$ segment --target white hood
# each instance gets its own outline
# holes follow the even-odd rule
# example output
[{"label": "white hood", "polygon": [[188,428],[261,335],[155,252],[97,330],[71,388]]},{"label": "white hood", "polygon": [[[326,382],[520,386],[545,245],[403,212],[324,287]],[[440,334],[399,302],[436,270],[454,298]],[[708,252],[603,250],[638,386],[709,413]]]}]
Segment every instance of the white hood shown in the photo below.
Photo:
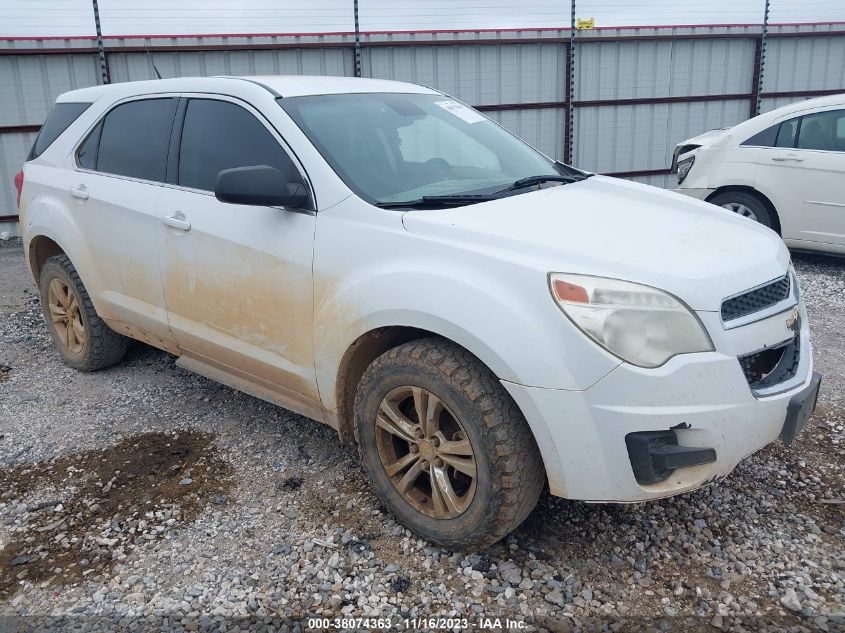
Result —
[{"label": "white hood", "polygon": [[694,145],[703,146],[708,145],[731,129],[732,128],[721,128],[708,131],[680,142],[676,146]]},{"label": "white hood", "polygon": [[716,206],[656,188],[614,178],[595,176],[587,180],[460,208],[406,212],[402,221],[409,232],[443,241],[456,242],[497,257],[510,257],[515,264],[539,268],[544,272],[565,272],[600,275],[647,284],[673,293],[697,311],[718,311],[724,298],[785,274],[790,256],[781,239],[769,229]]}]

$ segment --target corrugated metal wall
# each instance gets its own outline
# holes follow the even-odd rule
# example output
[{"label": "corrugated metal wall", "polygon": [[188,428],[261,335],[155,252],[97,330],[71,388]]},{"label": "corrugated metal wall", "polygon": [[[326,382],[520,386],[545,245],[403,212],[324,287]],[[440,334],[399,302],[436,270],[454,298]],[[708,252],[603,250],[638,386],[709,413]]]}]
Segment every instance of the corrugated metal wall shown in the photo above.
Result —
[{"label": "corrugated metal wall", "polygon": [[[660,186],[671,186],[674,177],[666,174],[676,142],[709,129],[733,125],[750,116],[756,96],[755,74],[760,38],[756,26],[604,29],[577,33],[573,98],[568,100],[569,31],[563,30],[488,31],[363,34],[361,40],[361,75],[402,80],[433,86],[485,111],[488,115],[552,157],[564,158],[566,145],[571,141],[574,164],[597,172],[617,174]],[[107,39],[106,43],[112,82],[153,78],[150,54],[164,76],[279,74],[353,75],[355,71],[354,38],[349,34],[310,36],[215,36]],[[0,216],[14,213],[13,174],[19,169],[39,127],[58,93],[99,83],[99,68],[93,42],[89,39],[0,41],[0,143]],[[774,27],[769,34],[760,105],[764,111],[824,91],[845,91],[845,31],[840,24]],[[568,135],[568,107],[575,108],[572,139]]]}]

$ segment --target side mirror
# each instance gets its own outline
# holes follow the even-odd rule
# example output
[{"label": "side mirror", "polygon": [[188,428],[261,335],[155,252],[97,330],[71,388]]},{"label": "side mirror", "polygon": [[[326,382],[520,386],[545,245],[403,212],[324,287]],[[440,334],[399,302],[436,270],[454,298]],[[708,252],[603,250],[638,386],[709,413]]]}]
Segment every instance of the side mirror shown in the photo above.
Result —
[{"label": "side mirror", "polygon": [[222,170],[217,176],[214,193],[216,198],[222,202],[258,206],[281,206],[293,209],[300,209],[308,203],[308,193],[306,187],[301,183],[288,182],[286,177],[278,169],[265,165],[255,165]]}]

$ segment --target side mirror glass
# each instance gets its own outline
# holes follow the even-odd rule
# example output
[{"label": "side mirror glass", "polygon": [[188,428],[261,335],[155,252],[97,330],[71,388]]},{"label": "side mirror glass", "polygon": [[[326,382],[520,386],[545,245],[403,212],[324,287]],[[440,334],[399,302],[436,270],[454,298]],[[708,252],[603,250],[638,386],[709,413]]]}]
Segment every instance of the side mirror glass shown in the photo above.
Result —
[{"label": "side mirror glass", "polygon": [[216,198],[222,202],[236,204],[259,206],[281,206],[293,209],[300,209],[308,203],[308,193],[306,187],[301,182],[291,182],[276,168],[265,165],[257,165],[222,170],[217,176],[214,193]]}]

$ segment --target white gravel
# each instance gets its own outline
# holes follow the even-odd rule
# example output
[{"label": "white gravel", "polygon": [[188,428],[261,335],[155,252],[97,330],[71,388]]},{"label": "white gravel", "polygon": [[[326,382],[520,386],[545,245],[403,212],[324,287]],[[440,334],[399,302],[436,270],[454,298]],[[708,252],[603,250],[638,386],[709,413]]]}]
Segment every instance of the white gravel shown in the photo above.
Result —
[{"label": "white gravel", "polygon": [[[515,534],[483,552],[454,553],[418,540],[383,511],[360,472],[354,447],[341,444],[332,430],[177,368],[171,355],[137,344],[117,368],[85,375],[64,366],[50,344],[19,246],[0,242],[0,474],[17,482],[0,492],[0,575],[12,580],[4,596],[0,579],[0,631],[6,616],[30,616],[5,622],[82,630],[232,630],[309,630],[308,617],[390,617],[390,630],[422,628],[405,619],[436,616],[466,618],[471,630],[491,617],[523,622],[527,630],[845,631],[845,500],[843,446],[845,411],[845,260],[796,254],[796,267],[810,308],[817,367],[825,374],[818,415],[791,448],[775,443],[742,463],[728,479],[691,494],[657,502],[624,506],[590,505],[543,496],[539,507]],[[127,480],[115,473],[111,491],[105,465],[120,445],[155,438],[176,444],[194,430],[197,455],[174,454],[175,467]],[[35,556],[65,556],[66,568],[35,581],[17,571],[33,561],[5,568],[18,553],[39,548]],[[149,455],[121,454],[123,476],[149,464]],[[137,486],[137,500],[108,507],[123,485]],[[89,510],[103,504],[113,516]]]}]

